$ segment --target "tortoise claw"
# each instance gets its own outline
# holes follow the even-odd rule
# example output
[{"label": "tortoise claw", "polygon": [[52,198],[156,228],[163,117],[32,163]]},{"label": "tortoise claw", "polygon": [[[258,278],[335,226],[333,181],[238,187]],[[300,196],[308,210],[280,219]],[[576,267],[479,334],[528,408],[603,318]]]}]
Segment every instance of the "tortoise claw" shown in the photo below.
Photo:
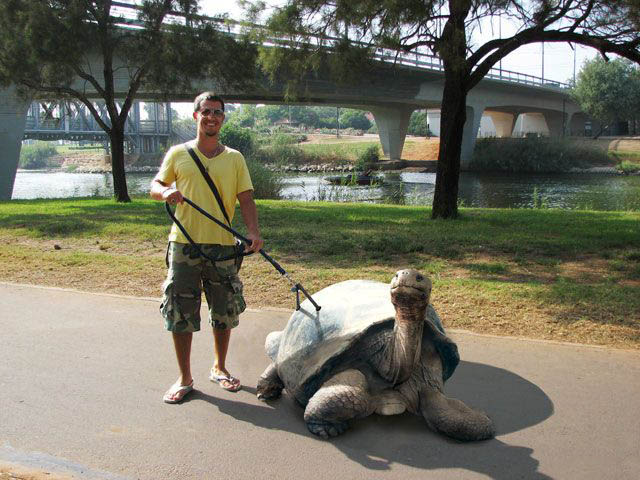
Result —
[{"label": "tortoise claw", "polygon": [[311,433],[326,439],[337,436],[341,434],[348,429],[348,422],[338,422],[334,423],[326,422],[308,422],[307,427]]},{"label": "tortoise claw", "polygon": [[267,382],[263,382],[261,379],[258,384],[256,390],[256,395],[259,400],[264,401],[279,398],[281,395],[283,389],[282,385]]}]

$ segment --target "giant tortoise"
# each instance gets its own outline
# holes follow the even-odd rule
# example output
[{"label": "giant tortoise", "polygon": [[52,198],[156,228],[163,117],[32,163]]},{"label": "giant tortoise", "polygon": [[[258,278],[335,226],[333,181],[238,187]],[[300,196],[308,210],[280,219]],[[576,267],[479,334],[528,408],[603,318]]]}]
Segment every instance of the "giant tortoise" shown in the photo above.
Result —
[{"label": "giant tortoise", "polygon": [[338,435],[348,427],[348,421],[375,413],[390,415],[407,411],[423,416],[429,428],[453,438],[465,441],[488,439],[494,435],[493,423],[486,415],[443,393],[444,382],[452,375],[459,361],[457,346],[445,333],[438,315],[430,304],[431,281],[416,270],[401,270],[396,273],[389,285],[379,282],[360,280],[349,280],[332,285],[313,295],[323,309],[315,312],[308,300],[292,315],[283,331],[273,332],[267,336],[265,348],[272,362],[258,380],[257,395],[262,400],[277,398],[284,388],[305,408],[304,419],[310,432],[325,438]]}]

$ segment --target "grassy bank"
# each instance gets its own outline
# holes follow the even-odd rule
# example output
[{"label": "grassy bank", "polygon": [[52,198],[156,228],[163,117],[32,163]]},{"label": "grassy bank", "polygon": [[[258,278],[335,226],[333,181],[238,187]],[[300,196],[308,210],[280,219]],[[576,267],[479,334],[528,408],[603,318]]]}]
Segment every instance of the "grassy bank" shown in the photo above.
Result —
[{"label": "grassy bank", "polygon": [[[462,328],[478,332],[561,340],[636,349],[640,348],[640,213],[543,210],[461,209],[462,218],[456,221],[431,221],[429,208],[381,205],[260,201],[258,205],[266,250],[311,292],[344,279],[365,278],[387,282],[398,268],[414,267],[430,275],[434,283],[432,302],[449,328]],[[144,198],[123,206],[103,199],[15,201],[0,203],[0,276],[5,281],[51,285],[104,292],[158,297],[165,272],[164,253],[169,222],[161,204]],[[294,300],[287,284],[268,263],[258,257],[248,257],[242,269],[246,296],[250,307],[272,306],[292,308]]]}]

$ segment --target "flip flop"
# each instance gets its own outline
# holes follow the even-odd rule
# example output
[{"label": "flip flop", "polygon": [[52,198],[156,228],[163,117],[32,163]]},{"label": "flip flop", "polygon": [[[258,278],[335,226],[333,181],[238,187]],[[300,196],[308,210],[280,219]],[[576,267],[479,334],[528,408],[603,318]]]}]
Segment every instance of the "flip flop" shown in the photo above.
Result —
[{"label": "flip flop", "polygon": [[[231,375],[220,375],[211,370],[209,377],[210,380],[219,384],[222,389],[232,392],[236,392],[241,389],[241,385],[240,380],[236,378]],[[222,382],[226,382],[227,387],[226,385]]]},{"label": "flip flop", "polygon": [[189,385],[180,385],[177,383],[171,386],[169,390],[164,394],[163,400],[165,403],[174,404],[180,403],[185,397],[189,393],[193,390],[193,379]]}]

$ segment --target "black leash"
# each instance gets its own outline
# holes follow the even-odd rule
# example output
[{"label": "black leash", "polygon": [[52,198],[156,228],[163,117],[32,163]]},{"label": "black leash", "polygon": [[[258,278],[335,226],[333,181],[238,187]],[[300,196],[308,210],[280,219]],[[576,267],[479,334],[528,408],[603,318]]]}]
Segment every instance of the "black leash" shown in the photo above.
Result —
[{"label": "black leash", "polygon": [[[285,270],[271,257],[261,248],[259,252],[277,271],[291,283],[291,291],[296,293],[296,310],[300,310],[300,291],[306,296],[318,312],[321,308],[299,282],[293,281]],[[235,255],[219,258],[213,258],[205,254],[193,240],[186,231],[182,224],[178,221],[170,207],[167,201],[165,204],[165,209],[170,217],[187,239],[191,245],[195,247],[199,254],[213,262],[231,259],[236,257],[249,255],[254,252],[239,252]],[[224,229],[246,244],[250,246],[252,241],[217,219],[186,197],[182,196],[184,201],[204,216]]]}]

